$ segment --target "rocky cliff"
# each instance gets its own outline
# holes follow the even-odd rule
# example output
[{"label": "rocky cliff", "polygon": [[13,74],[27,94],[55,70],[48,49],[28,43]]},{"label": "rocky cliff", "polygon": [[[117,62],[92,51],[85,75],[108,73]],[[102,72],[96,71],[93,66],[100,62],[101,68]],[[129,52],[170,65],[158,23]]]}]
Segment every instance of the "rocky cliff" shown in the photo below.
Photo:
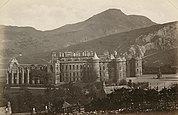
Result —
[{"label": "rocky cliff", "polygon": [[[118,51],[121,55],[125,54],[130,55],[142,55],[146,62],[150,65],[157,61],[157,60],[161,61],[158,63],[171,64],[176,64],[176,60],[177,56],[176,55],[177,47],[178,31],[177,26],[178,28],[178,22],[170,22],[172,23],[160,24],[145,28],[133,30],[128,32],[124,32],[116,34],[111,35],[94,40],[76,45],[71,46],[64,49],[65,50],[82,50],[80,49],[87,50],[93,50],[98,52],[101,53],[107,50],[111,52],[115,51],[114,50]],[[154,57],[157,56],[156,58]]]}]

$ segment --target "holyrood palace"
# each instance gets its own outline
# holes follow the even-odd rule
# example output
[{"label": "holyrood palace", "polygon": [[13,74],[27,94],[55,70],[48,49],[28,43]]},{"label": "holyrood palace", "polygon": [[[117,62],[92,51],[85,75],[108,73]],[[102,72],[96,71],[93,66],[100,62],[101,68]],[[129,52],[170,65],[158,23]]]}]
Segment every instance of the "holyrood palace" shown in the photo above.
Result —
[{"label": "holyrood palace", "polygon": [[16,84],[20,85],[27,84],[44,84],[44,82],[42,82],[42,78],[37,75],[35,76],[31,74],[31,71],[36,70],[45,71],[43,72],[51,73],[53,77],[52,83],[55,84],[63,84],[71,82],[81,83],[100,82],[104,82],[108,84],[119,84],[119,82],[127,77],[134,77],[141,76],[142,74],[142,58],[138,56],[133,57],[135,56],[129,57],[119,56],[116,51],[112,54],[109,54],[97,55],[97,53],[92,51],[87,51],[81,52],[77,51],[79,52],[52,52],[50,62],[46,64],[31,64],[19,63],[19,60],[14,57],[9,61],[9,65],[7,71],[6,84],[11,85]]}]

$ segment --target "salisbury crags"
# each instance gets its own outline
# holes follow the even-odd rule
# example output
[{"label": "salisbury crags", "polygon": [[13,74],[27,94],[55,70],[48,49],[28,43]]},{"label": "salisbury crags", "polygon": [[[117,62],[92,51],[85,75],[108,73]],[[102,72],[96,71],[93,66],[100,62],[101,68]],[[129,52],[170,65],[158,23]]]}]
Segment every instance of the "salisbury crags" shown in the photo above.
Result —
[{"label": "salisbury crags", "polygon": [[177,26],[178,28],[178,22],[172,22],[170,23],[154,25],[149,27],[139,29],[131,30],[133,31],[119,33],[107,36],[97,39],[75,45],[73,45],[63,49],[64,51],[66,50],[70,51],[81,50],[91,50],[96,51],[101,53],[107,50],[112,52],[112,51],[116,50],[117,51],[121,54],[127,53],[128,54],[135,55],[140,54],[144,56],[146,61],[149,65],[154,63],[158,65],[159,64],[155,62],[159,60],[161,61],[159,63],[175,65],[176,63],[177,56],[176,55],[177,47],[178,31]]}]

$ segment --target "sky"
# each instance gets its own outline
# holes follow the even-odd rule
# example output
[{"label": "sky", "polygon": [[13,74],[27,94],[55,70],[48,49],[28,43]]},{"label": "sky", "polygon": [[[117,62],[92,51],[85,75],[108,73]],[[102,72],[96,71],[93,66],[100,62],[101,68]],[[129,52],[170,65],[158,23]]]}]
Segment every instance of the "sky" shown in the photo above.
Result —
[{"label": "sky", "polygon": [[57,28],[62,26],[66,24],[71,24],[86,20],[87,19],[94,15],[111,8],[121,9],[125,14],[129,15],[133,14],[138,15],[143,15],[149,18],[153,21],[157,23],[163,23],[175,21],[178,21],[178,0],[0,0],[0,25],[24,26],[31,26],[39,30],[49,30]]}]

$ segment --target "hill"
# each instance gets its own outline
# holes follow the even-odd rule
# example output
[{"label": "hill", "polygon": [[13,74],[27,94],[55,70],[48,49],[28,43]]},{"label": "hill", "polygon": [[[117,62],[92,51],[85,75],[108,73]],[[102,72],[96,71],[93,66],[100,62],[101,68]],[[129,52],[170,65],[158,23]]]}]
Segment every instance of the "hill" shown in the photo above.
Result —
[{"label": "hill", "polygon": [[[95,15],[85,21],[74,24],[69,24],[59,28],[53,30],[45,31],[39,31],[34,28],[30,27],[1,26],[0,27],[0,34],[6,36],[1,42],[3,45],[2,53],[0,58],[4,63],[8,62],[9,58],[20,53],[23,55],[21,58],[26,58],[23,60],[28,60],[28,62],[36,62],[37,59],[42,59],[49,60],[51,51],[55,50],[58,51],[65,51],[88,50],[92,50],[97,52],[102,53],[106,51],[112,52],[116,50],[122,55],[126,54],[130,55],[135,55],[139,54],[144,55],[144,63],[148,66],[157,66],[161,64],[174,66],[178,63],[176,63],[177,56],[175,52],[177,52],[177,22],[172,22],[164,24],[156,24],[146,17],[137,15],[128,15],[124,14],[121,10],[115,9],[110,9]],[[1,65],[3,70],[7,66]]]},{"label": "hill", "polygon": [[[150,27],[143,28],[115,34],[107,36],[97,39],[75,45],[73,45],[63,49],[63,51],[68,51],[87,50],[91,50],[96,51],[100,53],[107,51],[112,52],[116,50],[117,51],[122,55],[125,54],[140,55],[140,54],[144,56],[146,58],[144,58],[148,65],[153,65],[156,61],[160,60],[159,64],[164,63],[162,64],[167,64],[176,65],[176,61],[177,57],[176,53],[177,51],[177,39],[178,35],[177,30],[177,26],[178,22],[172,22],[170,23],[154,25]],[[155,64],[158,65],[158,64],[159,63]]]},{"label": "hill", "polygon": [[74,24],[69,24],[59,28],[53,30],[45,31],[41,31],[34,29],[36,28],[28,27],[4,26],[0,26],[0,33],[1,35],[5,35],[5,37],[2,42],[4,46],[3,48],[4,54],[6,57],[10,57],[14,55],[15,54],[21,53],[24,55],[29,55],[48,51],[62,48],[75,44],[82,42],[84,42],[98,38],[116,33],[118,33],[128,31],[135,29],[147,27],[156,24],[146,17],[137,15],[128,15],[124,14],[121,10],[117,9],[110,9],[95,15],[85,21]]}]

